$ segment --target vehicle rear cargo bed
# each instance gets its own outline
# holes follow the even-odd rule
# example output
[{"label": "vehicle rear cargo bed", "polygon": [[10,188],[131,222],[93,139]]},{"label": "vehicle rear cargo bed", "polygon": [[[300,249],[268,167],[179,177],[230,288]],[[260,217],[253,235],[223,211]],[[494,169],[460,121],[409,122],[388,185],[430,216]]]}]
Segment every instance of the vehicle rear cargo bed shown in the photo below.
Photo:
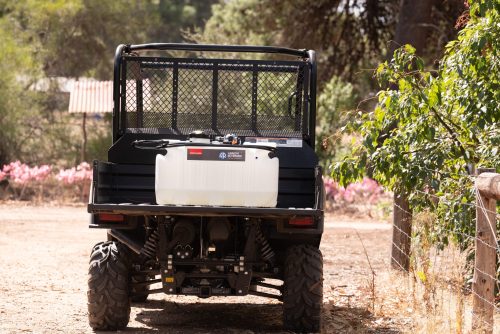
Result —
[{"label": "vehicle rear cargo bed", "polygon": [[172,214],[181,215],[243,215],[255,217],[280,217],[298,215],[318,216],[323,214],[322,193],[321,171],[309,168],[280,168],[279,173],[278,198],[277,208],[238,207],[204,206],[192,206],[158,205],[155,201],[154,179],[154,165],[132,164],[118,164],[98,161],[94,161],[93,172],[93,179],[88,209],[88,213],[112,213],[134,215],[168,215]]}]

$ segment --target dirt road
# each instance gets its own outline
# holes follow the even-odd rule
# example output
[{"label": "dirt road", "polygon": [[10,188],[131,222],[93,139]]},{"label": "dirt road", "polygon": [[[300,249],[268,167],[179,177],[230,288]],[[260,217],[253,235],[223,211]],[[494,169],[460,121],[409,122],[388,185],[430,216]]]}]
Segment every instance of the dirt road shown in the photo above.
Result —
[{"label": "dirt road", "polygon": [[[89,218],[84,207],[37,207],[14,204],[0,204],[0,333],[32,332],[37,333],[93,333],[87,323],[87,310],[86,301],[88,258],[91,247],[106,237],[103,230],[91,230],[87,228]],[[360,237],[370,255],[370,260],[374,270],[386,270],[391,231],[389,224],[366,221],[347,221],[329,216],[321,249],[324,255],[324,333],[399,333],[402,329],[390,319],[378,318],[370,314],[366,288],[370,272],[366,257],[360,242]],[[147,303],[134,305],[127,333],[282,333],[281,303],[254,296],[242,298],[224,297],[202,300],[195,297],[169,297],[160,294],[151,296]]]}]

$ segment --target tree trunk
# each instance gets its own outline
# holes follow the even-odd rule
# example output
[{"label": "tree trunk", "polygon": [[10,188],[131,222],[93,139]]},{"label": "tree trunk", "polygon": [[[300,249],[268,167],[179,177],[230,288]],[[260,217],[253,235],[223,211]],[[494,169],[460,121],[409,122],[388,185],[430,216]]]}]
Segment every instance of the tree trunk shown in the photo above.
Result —
[{"label": "tree trunk", "polygon": [[394,39],[389,45],[389,51],[387,55],[387,59],[391,59],[395,50],[396,49],[406,44],[410,44],[417,49],[417,54],[421,54],[425,47],[431,29],[428,25],[430,23],[433,6],[436,0],[401,0],[400,5],[400,9]]},{"label": "tree trunk", "polygon": [[79,162],[83,162],[86,161],[86,154],[87,140],[86,121],[87,116],[86,113],[83,113],[82,120],[82,133],[83,137],[82,142],[82,146],[80,159],[81,161]]},{"label": "tree trunk", "polygon": [[[401,46],[409,44],[416,48],[417,54],[421,54],[425,48],[430,29],[428,25],[430,22],[433,5],[436,0],[401,0],[400,7],[394,40],[389,44],[389,51],[387,55],[388,60],[392,59],[395,50]],[[412,212],[405,194],[395,192],[394,195],[392,252],[391,257],[391,264],[393,268],[405,271],[409,271],[410,263],[411,234],[412,218]],[[390,133],[398,124],[392,124],[384,133]],[[397,85],[392,88],[397,90]]]}]

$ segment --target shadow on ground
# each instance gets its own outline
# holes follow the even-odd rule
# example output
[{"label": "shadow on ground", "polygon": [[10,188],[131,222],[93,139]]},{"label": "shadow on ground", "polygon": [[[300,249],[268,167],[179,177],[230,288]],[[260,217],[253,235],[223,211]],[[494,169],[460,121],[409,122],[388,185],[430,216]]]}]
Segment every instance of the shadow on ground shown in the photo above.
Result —
[{"label": "shadow on ground", "polygon": [[139,305],[144,309],[137,314],[135,320],[148,326],[150,330],[141,328],[140,333],[263,333],[283,333],[281,315],[283,307],[279,304],[261,304],[247,303],[235,304],[206,302],[196,303],[177,303],[169,301],[156,301],[155,300]]},{"label": "shadow on ground", "polygon": [[[151,300],[146,303],[137,305],[143,310],[135,316],[135,320],[147,326],[149,328],[128,328],[126,332],[145,333],[209,333],[213,334],[224,333],[291,333],[283,330],[282,323],[282,304],[263,304],[247,303],[235,304],[206,302],[196,303],[178,303],[170,301]],[[401,333],[398,329],[390,327],[383,323],[378,323],[367,309],[355,307],[338,307],[331,304],[324,304],[323,323],[322,333],[372,333],[395,334]]]}]

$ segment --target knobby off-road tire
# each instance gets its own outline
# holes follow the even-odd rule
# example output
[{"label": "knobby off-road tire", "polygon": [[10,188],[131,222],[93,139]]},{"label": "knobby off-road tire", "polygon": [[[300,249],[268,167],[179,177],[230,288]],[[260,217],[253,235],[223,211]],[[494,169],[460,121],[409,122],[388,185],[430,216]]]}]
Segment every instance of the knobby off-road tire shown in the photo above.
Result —
[{"label": "knobby off-road tire", "polygon": [[284,328],[298,332],[319,332],[321,325],[321,316],[323,293],[323,262],[322,255],[319,249],[313,246],[307,245],[291,246],[287,251],[287,255],[285,260],[284,273],[283,310]]},{"label": "knobby off-road tire", "polygon": [[134,295],[137,293],[144,293],[149,291],[149,286],[144,286],[140,287],[134,286],[134,283],[147,281],[149,279],[147,275],[132,275],[131,278],[131,301],[137,303],[147,302],[146,301],[148,297],[148,294]]},{"label": "knobby off-road tire", "polygon": [[130,284],[129,272],[128,249],[119,242],[109,241],[97,244],[93,249],[90,259],[88,286],[88,303],[89,323],[93,330],[115,330],[125,328],[129,322],[130,310],[129,288]]}]

